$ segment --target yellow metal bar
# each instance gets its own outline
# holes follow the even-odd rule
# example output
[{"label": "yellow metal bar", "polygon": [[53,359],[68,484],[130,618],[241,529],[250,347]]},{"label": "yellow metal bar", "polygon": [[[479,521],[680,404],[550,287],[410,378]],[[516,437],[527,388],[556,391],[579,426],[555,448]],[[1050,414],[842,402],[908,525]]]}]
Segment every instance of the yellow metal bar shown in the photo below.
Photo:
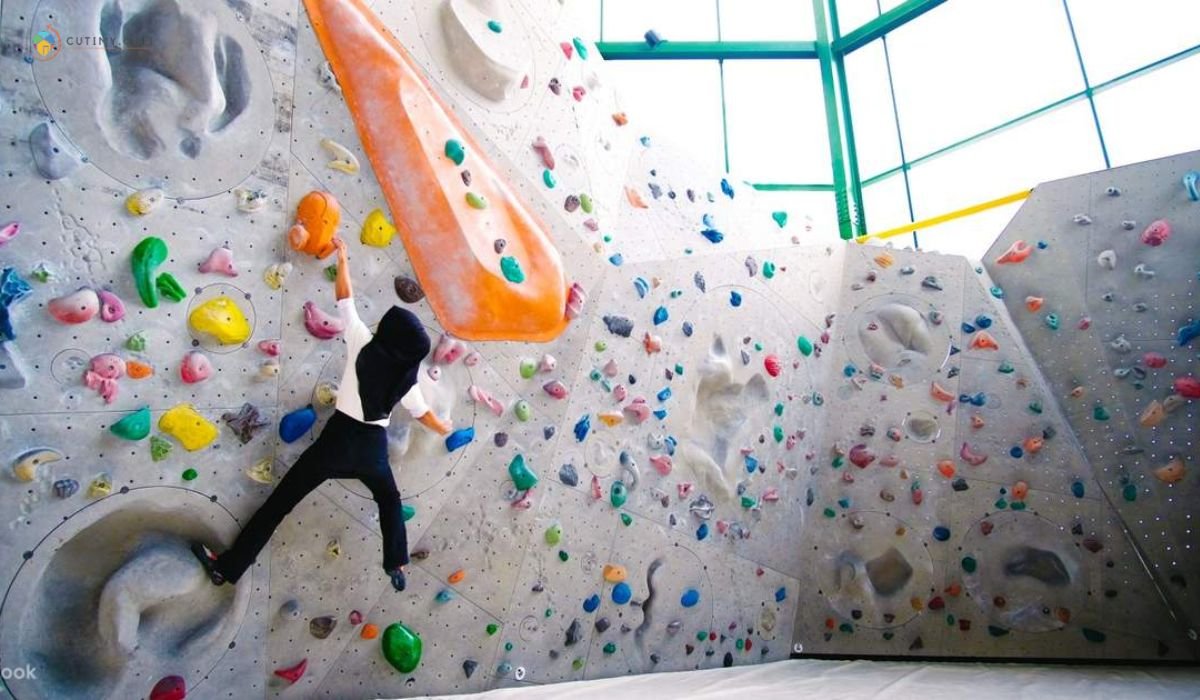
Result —
[{"label": "yellow metal bar", "polygon": [[872,239],[884,239],[931,227],[1001,206],[1026,199],[1031,194],[1032,190],[1023,190],[1005,196],[960,209],[944,214],[879,232],[855,238],[854,240],[861,244],[865,243]]}]

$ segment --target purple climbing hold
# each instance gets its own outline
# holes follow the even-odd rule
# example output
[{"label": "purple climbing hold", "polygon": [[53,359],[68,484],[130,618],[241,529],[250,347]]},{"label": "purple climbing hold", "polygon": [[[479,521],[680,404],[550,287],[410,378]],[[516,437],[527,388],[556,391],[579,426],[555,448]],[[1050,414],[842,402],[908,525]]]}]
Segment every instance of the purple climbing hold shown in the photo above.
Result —
[{"label": "purple climbing hold", "polygon": [[603,320],[608,330],[615,335],[627,338],[630,337],[633,329],[633,323],[627,318],[622,316],[606,315]]}]

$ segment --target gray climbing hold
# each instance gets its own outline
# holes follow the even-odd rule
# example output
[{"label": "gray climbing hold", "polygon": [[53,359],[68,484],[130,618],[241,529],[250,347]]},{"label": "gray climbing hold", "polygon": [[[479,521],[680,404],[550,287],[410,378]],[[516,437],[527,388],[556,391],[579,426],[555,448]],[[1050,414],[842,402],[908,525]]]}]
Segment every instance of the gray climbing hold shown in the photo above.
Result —
[{"label": "gray climbing hold", "polygon": [[921,283],[922,287],[933,290],[941,291],[943,287],[941,283],[936,276],[931,275],[924,278]]},{"label": "gray climbing hold", "polygon": [[468,659],[463,662],[462,667],[466,678],[470,678],[476,670],[479,664],[474,660]]},{"label": "gray climbing hold", "polygon": [[631,335],[633,328],[633,324],[631,320],[622,316],[605,315],[602,319],[610,332],[616,335],[627,338]]},{"label": "gray climbing hold", "polygon": [[560,469],[559,474],[560,481],[565,485],[572,487],[577,486],[579,482],[578,474],[574,466],[569,463],[564,463]]},{"label": "gray climbing hold", "polygon": [[759,263],[752,255],[745,258],[744,264],[750,277],[755,277],[759,270]]},{"label": "gray climbing hold", "polygon": [[321,616],[311,619],[309,626],[309,631],[316,639],[326,639],[331,634],[337,623],[336,619],[330,616]]},{"label": "gray climbing hold", "polygon": [[581,625],[579,619],[575,618],[566,631],[565,646],[572,646],[579,642],[581,638]]},{"label": "gray climbing hold", "polygon": [[1062,587],[1070,583],[1072,577],[1060,557],[1053,552],[1025,546],[1011,554],[1004,567],[1005,573],[1009,576],[1027,576],[1053,587]]},{"label": "gray climbing hold", "polygon": [[301,613],[300,602],[294,599],[289,599],[282,604],[279,609],[279,614],[281,617],[294,619],[299,617]]},{"label": "gray climbing hold", "polygon": [[748,366],[751,362],[751,358],[748,352],[743,349],[740,353],[741,360],[744,366]]},{"label": "gray climbing hold", "polygon": [[36,169],[44,177],[51,180],[57,180],[67,176],[77,168],[80,162],[76,152],[61,139],[57,128],[52,128],[50,122],[42,122],[31,131],[29,140]]},{"label": "gray climbing hold", "polygon": [[508,434],[504,432],[497,432],[493,438],[494,443],[496,447],[504,447],[508,442]]},{"label": "gray climbing hold", "polygon": [[695,285],[702,293],[706,291],[706,282],[704,277],[701,272],[697,271],[693,276],[693,280]]},{"label": "gray climbing hold", "polygon": [[602,634],[609,629],[610,625],[609,620],[605,617],[600,617],[595,621],[594,625],[597,633]]}]

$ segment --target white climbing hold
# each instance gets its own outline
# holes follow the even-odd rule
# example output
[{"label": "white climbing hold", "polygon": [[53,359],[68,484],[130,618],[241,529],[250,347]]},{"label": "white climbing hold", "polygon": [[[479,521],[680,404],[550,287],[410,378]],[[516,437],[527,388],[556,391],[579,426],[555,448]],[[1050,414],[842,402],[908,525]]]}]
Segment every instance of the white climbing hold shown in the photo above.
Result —
[{"label": "white climbing hold", "polygon": [[359,162],[356,156],[348,149],[344,146],[328,138],[321,139],[320,145],[334,158],[327,163],[327,167],[334,169],[347,174],[355,174],[359,172],[360,168]]}]

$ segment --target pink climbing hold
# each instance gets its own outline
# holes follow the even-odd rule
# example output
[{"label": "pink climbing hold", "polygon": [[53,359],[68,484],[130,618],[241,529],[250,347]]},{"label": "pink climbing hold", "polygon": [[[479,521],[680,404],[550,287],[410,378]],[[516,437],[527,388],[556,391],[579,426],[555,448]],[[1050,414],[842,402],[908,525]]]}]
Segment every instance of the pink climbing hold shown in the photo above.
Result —
[{"label": "pink climbing hold", "polygon": [[232,250],[226,245],[214,248],[206,260],[199,264],[198,268],[201,273],[212,273],[221,274],[230,277],[235,277],[239,275],[234,262]]},{"label": "pink climbing hold", "polygon": [[482,357],[478,352],[473,351],[467,355],[464,360],[464,364],[468,367],[474,367],[481,361]]},{"label": "pink climbing hold", "polygon": [[532,497],[536,490],[531,488],[523,493],[521,497],[511,503],[511,508],[518,510],[529,510],[533,504]]},{"label": "pink climbing hold", "polygon": [[983,464],[988,458],[986,454],[978,453],[972,449],[968,443],[964,442],[960,450],[960,458],[972,466],[978,466]]},{"label": "pink climbing hold", "polygon": [[568,41],[560,42],[560,47],[563,53],[568,60],[572,59],[574,51],[573,43]]},{"label": "pink climbing hold", "polygon": [[322,340],[332,339],[344,331],[345,322],[340,318],[327,314],[310,301],[303,305],[305,327],[312,336]]},{"label": "pink climbing hold", "polygon": [[11,222],[0,229],[0,246],[6,244],[18,235],[20,231],[20,222]]},{"label": "pink climbing hold", "polygon": [[557,367],[557,359],[548,353],[543,355],[538,364],[538,371],[541,373],[549,373],[554,372]]},{"label": "pink climbing hold", "polygon": [[761,499],[762,501],[771,503],[776,502],[780,499],[780,497],[777,487],[768,487],[764,492]]},{"label": "pink climbing hold", "polygon": [[489,409],[492,413],[498,417],[503,415],[504,409],[503,404],[488,393],[487,391],[476,385],[471,385],[468,389],[468,395],[473,401],[482,405]]},{"label": "pink climbing hold", "polygon": [[1142,362],[1147,368],[1158,369],[1164,367],[1167,363],[1167,358],[1161,354],[1156,352],[1148,352],[1143,355]]},{"label": "pink climbing hold", "polygon": [[577,318],[582,314],[584,305],[586,301],[586,294],[582,286],[577,282],[572,284],[568,292],[565,311],[565,317],[569,320],[573,320]]},{"label": "pink climbing hold", "polygon": [[782,366],[778,357],[774,354],[770,354],[765,357],[763,362],[766,372],[772,377],[778,377],[782,371]]},{"label": "pink climbing hold", "polygon": [[627,388],[623,385],[618,385],[613,388],[612,393],[613,397],[615,401],[620,402],[624,401],[627,396]]},{"label": "pink climbing hold", "polygon": [[85,385],[90,389],[97,391],[107,404],[111,404],[116,399],[118,392],[117,380],[126,374],[126,368],[124,360],[115,354],[107,353],[93,357],[84,376]]},{"label": "pink climbing hold", "polygon": [[349,614],[348,618],[351,625],[356,626],[362,623],[364,618],[362,613],[357,610],[352,610]]},{"label": "pink climbing hold", "polygon": [[1175,393],[1187,399],[1200,399],[1200,380],[1193,376],[1184,376],[1176,378],[1173,384],[1173,389]]},{"label": "pink climbing hold", "polygon": [[433,352],[433,359],[435,363],[448,364],[452,364],[467,351],[465,347],[461,342],[447,334],[443,333],[440,338]]},{"label": "pink climbing hold", "polygon": [[681,500],[689,497],[693,490],[694,486],[691,482],[680,482],[677,486],[677,490],[678,496]]},{"label": "pink climbing hold", "polygon": [[610,359],[601,370],[606,377],[613,378],[620,372],[619,367],[615,359]]},{"label": "pink climbing hold", "polygon": [[569,392],[566,386],[560,380],[553,380],[543,385],[543,390],[549,395],[555,399],[561,400],[566,398]]},{"label": "pink climbing hold", "polygon": [[183,382],[187,384],[195,384],[203,381],[207,379],[211,376],[213,369],[210,361],[206,355],[199,351],[190,351],[184,358],[180,366],[180,376]]},{"label": "pink climbing hold", "polygon": [[996,259],[996,264],[1015,264],[1023,262],[1031,255],[1033,248],[1025,243],[1023,240],[1017,240],[1000,257]]},{"label": "pink climbing hold", "polygon": [[555,158],[550,147],[543,137],[538,135],[532,145],[532,147],[541,159],[543,164],[546,169],[551,170],[555,169],[556,163]]},{"label": "pink climbing hold", "polygon": [[590,491],[593,500],[600,500],[603,495],[599,479],[596,475],[593,475],[591,480]]},{"label": "pink climbing hold", "polygon": [[651,409],[643,397],[635,397],[630,404],[624,406],[622,410],[630,420],[636,424],[644,423],[651,416]]},{"label": "pink climbing hold", "polygon": [[662,476],[668,476],[671,472],[673,468],[673,464],[669,455],[654,455],[649,458],[650,465]]},{"label": "pink climbing hold", "polygon": [[281,351],[281,341],[277,339],[260,341],[257,346],[260,351],[271,357],[277,357]]},{"label": "pink climbing hold", "polygon": [[576,86],[572,88],[572,95],[576,102],[581,102],[583,98],[586,94],[586,89],[582,86]]},{"label": "pink climbing hold", "polygon": [[851,448],[848,456],[851,462],[856,466],[860,468],[865,468],[876,459],[875,454],[864,444],[858,444]]},{"label": "pink climbing hold", "polygon": [[1147,245],[1154,247],[1162,245],[1171,236],[1171,225],[1165,220],[1161,219],[1153,222],[1143,231],[1140,237],[1141,242]]},{"label": "pink climbing hold", "polygon": [[102,320],[111,324],[124,318],[126,312],[123,302],[113,292],[101,289],[97,293],[100,303],[100,308],[99,313]]},{"label": "pink climbing hold", "polygon": [[187,693],[185,680],[182,676],[172,675],[160,679],[153,687],[149,695],[149,700],[184,700]]},{"label": "pink climbing hold", "polygon": [[58,321],[68,324],[79,324],[88,321],[100,312],[100,299],[96,292],[88,288],[81,288],[74,292],[51,300],[47,306],[49,313]]}]

